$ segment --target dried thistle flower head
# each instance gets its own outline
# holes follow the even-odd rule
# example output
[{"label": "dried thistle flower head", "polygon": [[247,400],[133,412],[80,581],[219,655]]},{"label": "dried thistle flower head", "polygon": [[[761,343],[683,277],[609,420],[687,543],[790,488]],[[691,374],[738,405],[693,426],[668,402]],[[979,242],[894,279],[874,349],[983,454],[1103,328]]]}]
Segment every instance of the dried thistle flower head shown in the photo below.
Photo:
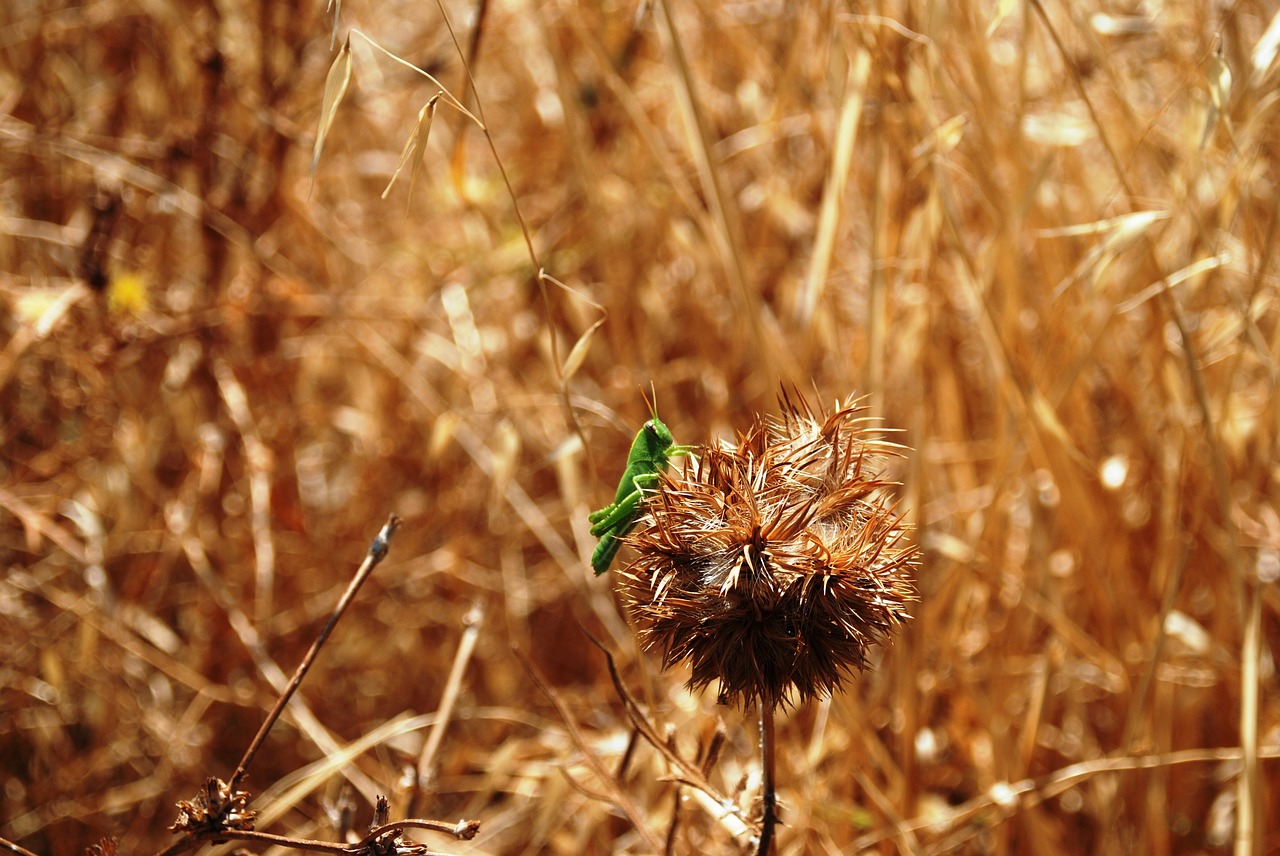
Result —
[{"label": "dried thistle flower head", "polygon": [[909,616],[905,605],[915,599],[909,576],[916,550],[905,543],[902,520],[886,496],[878,464],[901,447],[871,437],[869,421],[851,398],[829,415],[815,414],[802,398],[782,394],[782,420],[758,419],[736,442],[711,445],[678,472],[668,474],[629,541],[639,554],[623,574],[625,600],[640,624],[644,645],[663,651],[664,667],[686,660],[692,671],[690,689],[701,689],[718,679],[722,702],[774,706],[832,694],[851,671],[865,669],[869,645],[883,642]]}]

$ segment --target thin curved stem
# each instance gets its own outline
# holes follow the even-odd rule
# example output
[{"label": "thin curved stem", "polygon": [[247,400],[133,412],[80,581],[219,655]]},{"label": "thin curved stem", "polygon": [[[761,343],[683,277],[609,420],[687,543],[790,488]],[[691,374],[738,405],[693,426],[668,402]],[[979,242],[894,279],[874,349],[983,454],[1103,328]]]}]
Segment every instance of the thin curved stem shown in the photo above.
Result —
[{"label": "thin curved stem", "polygon": [[762,698],[760,704],[760,736],[762,764],[762,794],[763,812],[758,856],[768,856],[771,850],[777,816],[777,802],[775,784],[775,749],[774,706],[772,698]]}]

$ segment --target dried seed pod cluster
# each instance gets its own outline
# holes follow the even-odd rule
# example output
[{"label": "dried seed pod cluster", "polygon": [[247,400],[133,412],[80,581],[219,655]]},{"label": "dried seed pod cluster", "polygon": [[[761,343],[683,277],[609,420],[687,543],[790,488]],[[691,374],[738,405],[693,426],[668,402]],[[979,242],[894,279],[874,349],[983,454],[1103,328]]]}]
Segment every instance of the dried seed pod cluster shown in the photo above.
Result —
[{"label": "dried seed pod cluster", "polygon": [[915,599],[909,576],[916,550],[905,543],[902,521],[887,497],[879,465],[900,448],[870,435],[871,426],[852,398],[829,415],[814,412],[803,399],[783,394],[781,420],[758,419],[736,442],[710,445],[677,472],[667,474],[630,541],[639,554],[624,574],[624,599],[639,623],[645,645],[663,652],[665,667],[686,660],[692,671],[690,689],[700,689],[718,680],[723,703],[771,706],[832,694],[850,672],[866,667],[868,646],[883,642],[908,616],[907,603]]}]

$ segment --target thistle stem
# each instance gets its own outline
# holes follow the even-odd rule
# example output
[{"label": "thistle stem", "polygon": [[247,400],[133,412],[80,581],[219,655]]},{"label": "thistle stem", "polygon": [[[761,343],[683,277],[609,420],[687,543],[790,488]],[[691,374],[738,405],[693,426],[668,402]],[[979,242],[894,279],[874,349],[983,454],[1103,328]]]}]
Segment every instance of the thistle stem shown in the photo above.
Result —
[{"label": "thistle stem", "polygon": [[760,732],[762,767],[762,807],[763,811],[758,856],[768,856],[771,850],[776,820],[775,760],[774,705],[773,699],[767,695],[760,700]]}]

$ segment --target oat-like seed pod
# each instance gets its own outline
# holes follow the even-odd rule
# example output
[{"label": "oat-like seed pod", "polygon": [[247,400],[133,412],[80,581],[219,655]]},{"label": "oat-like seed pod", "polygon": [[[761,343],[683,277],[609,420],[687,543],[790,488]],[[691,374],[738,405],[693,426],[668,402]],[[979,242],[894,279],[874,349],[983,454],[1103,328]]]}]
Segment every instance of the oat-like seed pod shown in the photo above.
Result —
[{"label": "oat-like seed pod", "polygon": [[902,520],[887,496],[879,465],[882,459],[900,448],[871,436],[869,421],[851,398],[829,415],[816,414],[801,397],[783,394],[781,420],[758,419],[736,442],[711,445],[678,472],[668,474],[630,541],[639,554],[624,573],[624,601],[640,623],[643,643],[662,652],[665,667],[686,661],[691,669],[690,689],[701,689],[718,680],[721,702],[767,707],[827,696],[840,688],[845,677],[866,667],[869,645],[884,643],[908,616],[907,604],[915,598],[909,576],[917,551],[905,542]]}]

